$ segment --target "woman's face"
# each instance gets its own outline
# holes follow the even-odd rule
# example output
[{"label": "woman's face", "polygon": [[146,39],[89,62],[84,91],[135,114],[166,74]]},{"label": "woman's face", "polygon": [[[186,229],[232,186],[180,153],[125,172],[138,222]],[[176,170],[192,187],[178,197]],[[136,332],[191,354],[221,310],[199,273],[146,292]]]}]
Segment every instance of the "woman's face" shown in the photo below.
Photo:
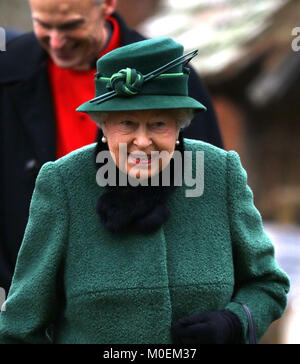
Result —
[{"label": "woman's face", "polygon": [[[179,129],[176,122],[175,115],[176,111],[170,110],[145,110],[141,111],[131,111],[111,112],[102,124],[103,133],[107,140],[108,146],[118,168],[129,175],[131,177],[141,179],[145,179],[157,174],[169,164],[175,149],[175,145],[179,134]],[[158,159],[158,153],[162,153],[160,156]]]}]

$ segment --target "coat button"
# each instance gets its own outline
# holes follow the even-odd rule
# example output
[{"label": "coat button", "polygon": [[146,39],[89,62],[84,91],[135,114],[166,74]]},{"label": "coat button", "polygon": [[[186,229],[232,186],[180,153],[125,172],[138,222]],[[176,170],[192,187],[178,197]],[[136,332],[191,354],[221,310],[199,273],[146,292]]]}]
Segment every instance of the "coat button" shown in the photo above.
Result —
[{"label": "coat button", "polygon": [[29,159],[25,164],[25,171],[28,175],[33,176],[37,176],[41,166],[40,165],[36,159]]}]

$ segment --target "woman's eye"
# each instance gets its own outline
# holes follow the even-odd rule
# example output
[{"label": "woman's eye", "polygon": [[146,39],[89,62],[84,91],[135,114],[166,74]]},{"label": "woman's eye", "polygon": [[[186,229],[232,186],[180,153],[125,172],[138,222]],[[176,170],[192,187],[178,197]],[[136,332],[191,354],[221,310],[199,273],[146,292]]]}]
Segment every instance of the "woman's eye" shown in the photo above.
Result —
[{"label": "woman's eye", "polygon": [[166,123],[165,125],[165,122],[160,121],[155,123],[154,122],[153,126],[159,128],[165,127]]},{"label": "woman's eye", "polygon": [[126,121],[122,121],[120,124],[123,126],[125,126],[129,127],[134,125],[134,123],[133,122],[129,120],[124,120]]}]

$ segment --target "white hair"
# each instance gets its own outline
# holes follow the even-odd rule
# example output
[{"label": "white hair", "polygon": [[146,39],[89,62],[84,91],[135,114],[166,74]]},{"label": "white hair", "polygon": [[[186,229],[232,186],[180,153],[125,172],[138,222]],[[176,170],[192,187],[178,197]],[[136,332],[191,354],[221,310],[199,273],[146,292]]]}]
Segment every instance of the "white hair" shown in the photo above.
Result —
[{"label": "white hair", "polygon": [[100,112],[94,111],[96,112],[89,112],[88,114],[93,121],[101,128],[101,124],[107,119],[109,113],[107,112]]},{"label": "white hair", "polygon": [[[191,122],[194,117],[194,109],[189,109],[183,108],[181,109],[172,109],[175,115],[177,125],[179,129],[183,129],[189,126]],[[100,112],[94,111],[96,112],[90,112],[88,113],[90,117],[93,121],[97,123],[97,124],[101,129],[101,125],[107,118],[109,113],[107,112]]]},{"label": "white hair", "polygon": [[194,113],[195,113],[194,109],[190,109],[182,108],[183,109],[179,109],[175,110],[176,119],[177,125],[179,129],[183,129],[189,126],[191,122],[194,117]]}]

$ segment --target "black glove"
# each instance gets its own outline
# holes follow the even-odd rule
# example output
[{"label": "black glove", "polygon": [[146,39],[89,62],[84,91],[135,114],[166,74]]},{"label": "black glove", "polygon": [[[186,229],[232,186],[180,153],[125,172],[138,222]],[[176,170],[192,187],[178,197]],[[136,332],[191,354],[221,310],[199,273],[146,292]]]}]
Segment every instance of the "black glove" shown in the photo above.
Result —
[{"label": "black glove", "polygon": [[237,344],[241,342],[242,334],[242,326],[238,317],[232,312],[228,310],[222,310],[224,311],[208,312],[194,314],[177,322],[172,324],[171,331],[173,337],[174,343],[187,344],[191,344],[195,345],[200,344]]}]

